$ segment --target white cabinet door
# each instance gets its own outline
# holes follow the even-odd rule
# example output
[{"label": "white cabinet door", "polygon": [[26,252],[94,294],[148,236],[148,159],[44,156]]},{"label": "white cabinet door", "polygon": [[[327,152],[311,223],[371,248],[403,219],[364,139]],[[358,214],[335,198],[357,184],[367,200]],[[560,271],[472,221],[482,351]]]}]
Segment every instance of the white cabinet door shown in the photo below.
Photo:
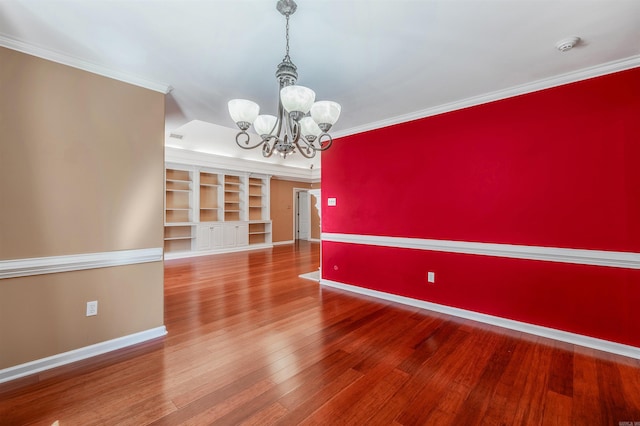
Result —
[{"label": "white cabinet door", "polygon": [[248,224],[241,224],[236,228],[237,230],[236,241],[236,246],[247,246],[249,241],[248,234]]},{"label": "white cabinet door", "polygon": [[236,236],[237,234],[236,229],[236,225],[233,223],[226,223],[223,227],[223,248],[236,247]]},{"label": "white cabinet door", "polygon": [[212,248],[212,236],[211,231],[209,225],[199,225],[197,228],[196,246],[197,250],[206,250]]},{"label": "white cabinet door", "polygon": [[248,224],[244,223],[225,223],[223,229],[223,247],[226,248],[235,247],[239,247],[248,245]]},{"label": "white cabinet door", "polygon": [[199,225],[197,231],[196,246],[197,250],[205,250],[218,249],[222,248],[223,235],[222,234],[222,224],[206,224],[204,225]]},{"label": "white cabinet door", "polygon": [[221,249],[223,246],[223,227],[221,224],[217,224],[212,226],[212,230],[213,246],[214,249]]}]

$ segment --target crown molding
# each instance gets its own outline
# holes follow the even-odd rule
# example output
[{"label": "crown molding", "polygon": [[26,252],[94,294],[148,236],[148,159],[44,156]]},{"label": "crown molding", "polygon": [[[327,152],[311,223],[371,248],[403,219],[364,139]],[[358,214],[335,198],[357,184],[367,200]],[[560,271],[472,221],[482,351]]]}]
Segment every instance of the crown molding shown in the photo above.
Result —
[{"label": "crown molding", "polygon": [[280,178],[284,180],[292,180],[311,183],[320,181],[320,169],[313,169],[292,167],[271,163],[217,155],[190,150],[165,146],[165,161],[167,162],[191,166],[197,166],[253,173],[259,173],[269,175]]},{"label": "crown molding", "polygon": [[538,91],[584,80],[630,69],[640,67],[640,54],[626,58],[544,79],[473,97],[409,113],[354,127],[334,133],[334,139],[390,126],[474,106]]},{"label": "crown molding", "polygon": [[0,46],[61,64],[106,77],[144,88],[165,94],[168,94],[173,89],[170,85],[151,81],[138,76],[129,74],[96,64],[68,55],[28,43],[8,36],[4,34],[0,34]]}]

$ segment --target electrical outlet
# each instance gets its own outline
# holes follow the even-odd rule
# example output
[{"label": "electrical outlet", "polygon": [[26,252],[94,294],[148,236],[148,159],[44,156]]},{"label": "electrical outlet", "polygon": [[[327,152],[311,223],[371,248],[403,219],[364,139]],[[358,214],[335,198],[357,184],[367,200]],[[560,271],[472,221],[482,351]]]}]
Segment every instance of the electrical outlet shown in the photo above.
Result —
[{"label": "electrical outlet", "polygon": [[435,283],[435,273],[433,272],[428,272],[427,275],[427,281],[430,283]]},{"label": "electrical outlet", "polygon": [[98,302],[96,301],[88,301],[86,307],[86,316],[93,316],[97,315],[98,311]]}]

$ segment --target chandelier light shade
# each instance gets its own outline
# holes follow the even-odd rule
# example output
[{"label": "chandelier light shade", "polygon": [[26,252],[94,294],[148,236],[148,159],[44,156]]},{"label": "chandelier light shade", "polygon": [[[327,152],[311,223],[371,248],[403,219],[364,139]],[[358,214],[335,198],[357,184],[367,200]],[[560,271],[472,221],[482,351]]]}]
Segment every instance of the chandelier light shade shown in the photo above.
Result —
[{"label": "chandelier light shade", "polygon": [[335,124],[338,119],[340,115],[341,110],[341,106],[337,103],[332,101],[320,101],[314,103],[310,109],[312,118],[316,123],[320,124],[325,123],[331,125]]},{"label": "chandelier light shade", "polygon": [[270,115],[258,115],[253,124],[254,128],[258,135],[262,136],[271,134],[274,130],[277,124],[277,117]]},{"label": "chandelier light shade", "polygon": [[[333,144],[333,139],[328,133],[340,116],[341,108],[338,103],[330,101],[315,102],[316,93],[311,89],[296,84],[298,76],[296,67],[291,60],[289,54],[289,17],[298,9],[294,0],[278,0],[276,8],[286,19],[286,49],[284,58],[277,68],[276,75],[280,88],[278,100],[278,115],[259,115],[260,107],[254,102],[242,99],[234,99],[228,102],[228,108],[231,117],[241,131],[236,136],[236,142],[242,149],[251,149],[262,147],[262,155],[269,158],[274,152],[286,158],[290,154],[298,152],[308,159],[314,157],[316,152],[328,149]],[[252,126],[261,140],[253,145],[247,130]]]},{"label": "chandelier light shade", "polygon": [[246,130],[254,121],[257,117],[259,113],[259,105],[254,102],[242,99],[236,99],[229,101],[228,106],[230,114],[233,120],[242,128],[239,123],[248,124],[244,130]]},{"label": "chandelier light shade", "polygon": [[303,136],[312,136],[315,138],[319,136],[323,132],[313,118],[308,116],[300,119],[301,131]]},{"label": "chandelier light shade", "polygon": [[294,85],[292,86],[287,86],[281,89],[280,93],[280,97],[282,104],[286,111],[290,113],[295,112],[300,112],[304,114],[308,113],[315,101],[315,92],[312,90],[303,86]]}]

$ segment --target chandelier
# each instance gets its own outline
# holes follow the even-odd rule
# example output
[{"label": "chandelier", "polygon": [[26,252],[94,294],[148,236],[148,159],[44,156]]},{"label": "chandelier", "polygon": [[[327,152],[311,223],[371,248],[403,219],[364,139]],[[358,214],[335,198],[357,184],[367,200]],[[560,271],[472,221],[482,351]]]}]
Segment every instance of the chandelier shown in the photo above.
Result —
[{"label": "chandelier", "polygon": [[[229,114],[241,131],[236,136],[236,142],[242,149],[252,149],[262,146],[263,157],[269,157],[275,152],[285,158],[298,150],[305,158],[313,158],[317,152],[327,150],[334,142],[328,132],[338,119],[341,111],[340,104],[330,101],[315,101],[315,92],[307,87],[296,85],[298,76],[296,67],[289,56],[289,17],[298,9],[294,0],[278,0],[276,8],[286,19],[286,50],[284,58],[278,66],[275,74],[279,83],[280,91],[278,105],[278,116],[268,115],[259,115],[260,108],[257,103],[242,99],[234,99],[228,102]],[[261,141],[251,146],[247,131],[252,124]]]}]

